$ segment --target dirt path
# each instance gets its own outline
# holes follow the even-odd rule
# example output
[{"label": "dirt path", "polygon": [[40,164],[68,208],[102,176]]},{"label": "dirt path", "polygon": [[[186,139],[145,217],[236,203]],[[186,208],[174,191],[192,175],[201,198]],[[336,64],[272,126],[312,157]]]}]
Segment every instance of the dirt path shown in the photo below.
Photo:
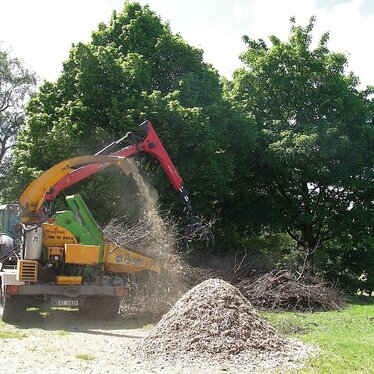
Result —
[{"label": "dirt path", "polygon": [[171,365],[161,361],[148,362],[143,359],[139,350],[140,341],[149,334],[153,327],[149,320],[129,321],[122,317],[113,322],[93,321],[87,321],[81,318],[77,312],[58,310],[54,310],[46,317],[29,311],[30,317],[28,321],[17,325],[0,324],[0,334],[5,332],[17,336],[24,336],[19,338],[0,338],[0,372],[9,373],[130,373],[181,373],[185,374],[200,373],[255,373],[253,366],[243,368],[239,371],[228,364],[223,365],[217,362],[207,362],[199,363],[193,367],[182,362]]},{"label": "dirt path", "polygon": [[1,331],[24,335],[24,338],[4,338],[0,340],[0,355],[1,359],[0,370],[9,373],[74,373],[78,372],[95,373],[109,373],[152,372],[141,363],[137,358],[136,346],[138,341],[148,335],[149,329],[144,328],[145,321],[137,323],[127,321],[121,317],[116,322],[85,321],[75,312],[56,310],[47,316],[36,315],[26,323],[22,323],[17,326],[7,325],[1,327]]},{"label": "dirt path", "polygon": [[[0,372],[13,373],[149,373],[196,373],[195,369],[183,368],[183,366],[171,367],[161,362],[146,362],[140,356],[138,345],[141,339],[147,336],[153,327],[148,320],[136,321],[128,321],[122,317],[113,322],[93,321],[87,321],[81,318],[77,312],[54,310],[49,316],[44,316],[30,312],[31,317],[26,322],[16,325],[0,324],[0,332],[24,336],[20,338],[0,338]],[[199,372],[213,373],[221,372],[220,368],[210,364],[206,367],[201,367]]]}]

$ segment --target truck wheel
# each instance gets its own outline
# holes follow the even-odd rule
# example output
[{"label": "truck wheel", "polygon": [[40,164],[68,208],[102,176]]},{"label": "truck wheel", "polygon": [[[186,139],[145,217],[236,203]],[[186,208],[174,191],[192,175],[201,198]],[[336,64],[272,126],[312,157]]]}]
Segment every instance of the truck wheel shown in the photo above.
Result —
[{"label": "truck wheel", "polygon": [[104,297],[92,297],[86,300],[85,305],[79,309],[83,317],[90,319],[99,320],[113,320],[117,318],[118,314],[120,301],[118,297],[110,297],[106,296]]},{"label": "truck wheel", "polygon": [[22,296],[14,296],[10,298],[6,298],[4,294],[0,294],[0,316],[3,322],[15,322],[24,320],[26,316],[25,316],[27,308],[27,299]]},{"label": "truck wheel", "polygon": [[4,310],[4,309],[5,298],[2,292],[0,290],[0,319],[3,320]]}]

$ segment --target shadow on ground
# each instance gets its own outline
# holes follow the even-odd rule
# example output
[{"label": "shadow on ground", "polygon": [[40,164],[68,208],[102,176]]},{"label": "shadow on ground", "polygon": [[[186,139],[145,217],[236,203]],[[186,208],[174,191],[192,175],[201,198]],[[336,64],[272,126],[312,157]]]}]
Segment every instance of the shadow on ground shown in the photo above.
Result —
[{"label": "shadow on ground", "polygon": [[356,295],[354,296],[349,296],[348,295],[347,300],[349,304],[358,305],[374,305],[374,297],[366,295]]},{"label": "shadow on ground", "polygon": [[[29,310],[22,321],[18,321],[13,324],[16,327],[24,329],[34,329],[34,328],[51,331],[83,332],[85,333],[100,334],[108,336],[118,336],[127,337],[123,334],[123,330],[129,330],[129,334],[134,329],[146,328],[151,325],[157,323],[157,319],[151,316],[141,316],[129,319],[124,316],[119,315],[114,321],[106,321],[100,320],[100,316],[96,319],[88,319],[77,310],[59,309],[52,309],[47,312],[39,312],[39,310]],[[114,330],[121,330],[122,334],[116,334]],[[135,336],[127,336],[131,337]]]}]

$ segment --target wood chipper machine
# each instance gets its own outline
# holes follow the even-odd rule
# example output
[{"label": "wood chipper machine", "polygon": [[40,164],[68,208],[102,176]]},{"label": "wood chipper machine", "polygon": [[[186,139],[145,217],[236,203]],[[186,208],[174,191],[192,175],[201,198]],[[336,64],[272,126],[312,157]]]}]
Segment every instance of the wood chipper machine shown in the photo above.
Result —
[{"label": "wood chipper machine", "polygon": [[[0,316],[5,321],[22,320],[28,307],[41,305],[51,307],[72,307],[77,308],[88,317],[94,316],[106,319],[116,318],[118,312],[120,299],[128,294],[128,287],[125,280],[127,275],[140,272],[160,272],[160,267],[157,260],[128,248],[116,245],[106,239],[92,216],[87,206],[79,194],[65,198],[70,210],[54,212],[54,202],[61,191],[72,185],[113,165],[118,167],[127,174],[132,173],[132,167],[127,158],[142,152],[150,154],[160,162],[175,190],[179,192],[183,199],[190,226],[197,224],[186,189],[182,179],[149,121],[145,121],[140,126],[145,133],[144,139],[140,139],[130,132],[120,139],[110,144],[95,155],[81,156],[66,160],[52,167],[37,178],[26,188],[19,199],[19,204],[3,205],[0,211]],[[103,155],[110,148],[121,143],[125,139],[131,139],[131,144],[109,155]]]}]

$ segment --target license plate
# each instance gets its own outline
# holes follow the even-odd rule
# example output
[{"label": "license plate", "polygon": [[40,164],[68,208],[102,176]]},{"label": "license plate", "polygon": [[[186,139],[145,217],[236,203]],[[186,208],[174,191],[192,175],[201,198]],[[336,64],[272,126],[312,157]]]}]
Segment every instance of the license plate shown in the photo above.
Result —
[{"label": "license plate", "polygon": [[75,299],[52,299],[52,306],[57,307],[78,307],[79,305],[79,300]]}]

